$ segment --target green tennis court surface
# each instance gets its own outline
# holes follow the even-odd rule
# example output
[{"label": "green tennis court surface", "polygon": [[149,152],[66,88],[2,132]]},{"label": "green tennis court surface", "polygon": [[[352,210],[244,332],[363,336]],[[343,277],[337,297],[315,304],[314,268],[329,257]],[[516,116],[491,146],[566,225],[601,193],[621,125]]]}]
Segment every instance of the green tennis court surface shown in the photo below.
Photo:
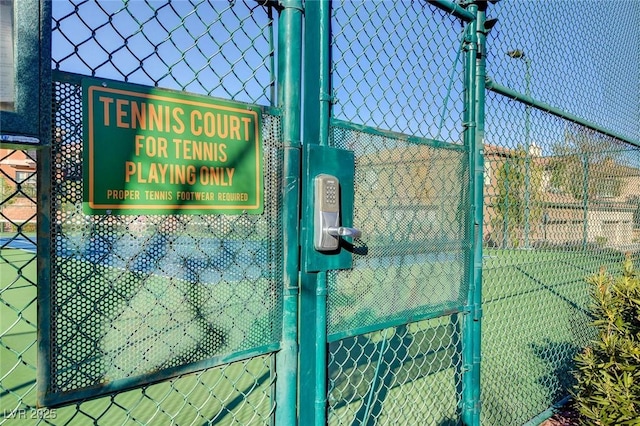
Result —
[{"label": "green tennis court surface", "polygon": [[589,325],[591,321],[589,310],[589,285],[584,278],[595,275],[602,266],[613,275],[618,272],[625,254],[610,250],[589,252],[573,251],[534,251],[518,250],[508,251],[486,250],[483,273],[483,302],[482,385],[483,411],[497,424],[518,424],[518,416],[523,406],[534,407],[531,412],[539,413],[568,395],[567,383],[573,383],[571,375],[573,356],[592,339],[593,332]]},{"label": "green tennis court surface", "polygon": [[[583,340],[588,339],[588,287],[584,278],[595,273],[603,266],[612,272],[617,271],[624,254],[612,251],[592,253],[565,251],[512,251],[486,250],[484,262],[484,307],[483,328],[491,331],[491,338],[483,341],[483,397],[484,405],[508,418],[514,404],[524,400],[541,399],[541,412],[547,407],[543,401],[550,396],[553,382],[560,379],[554,375],[566,361],[565,357],[553,358],[559,347],[565,354],[573,351],[577,335]],[[171,413],[161,412],[155,400],[163,400],[173,393],[188,393],[192,402],[200,392],[203,405],[190,411],[177,406],[175,412],[185,419],[190,415],[197,416],[208,413],[222,423],[247,420],[256,415],[267,417],[273,408],[269,402],[272,380],[269,356],[246,361],[146,387],[144,391],[135,390],[81,404],[82,409],[94,418],[107,416],[114,424],[134,420],[144,423],[160,418],[173,418]],[[20,408],[20,401],[35,407],[36,351],[36,260],[34,252],[15,248],[0,251],[0,275],[2,279],[0,298],[0,327],[1,331],[0,362],[3,390],[0,396],[0,406],[4,411]],[[494,386],[491,376],[503,374],[505,364],[519,366],[512,382],[519,384],[519,394],[505,394],[498,384]],[[57,423],[63,423],[79,413],[73,407],[56,409]],[[432,377],[454,378],[442,371]],[[237,381],[221,380],[222,376],[237,377]],[[118,406],[135,407],[129,411],[119,410]],[[245,392],[257,386],[261,391]],[[531,376],[540,378],[531,384]],[[220,398],[211,400],[212,392]]]}]

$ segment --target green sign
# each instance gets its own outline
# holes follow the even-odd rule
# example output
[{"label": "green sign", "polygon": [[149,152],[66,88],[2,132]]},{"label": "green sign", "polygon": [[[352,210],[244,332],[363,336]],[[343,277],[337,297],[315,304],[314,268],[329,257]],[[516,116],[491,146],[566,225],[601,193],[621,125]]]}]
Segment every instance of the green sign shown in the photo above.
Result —
[{"label": "green sign", "polygon": [[244,212],[258,214],[263,212],[263,167],[261,131],[261,111],[259,107],[155,88],[94,79],[83,79],[83,146],[84,210],[86,214],[195,214],[210,213],[235,214]]}]

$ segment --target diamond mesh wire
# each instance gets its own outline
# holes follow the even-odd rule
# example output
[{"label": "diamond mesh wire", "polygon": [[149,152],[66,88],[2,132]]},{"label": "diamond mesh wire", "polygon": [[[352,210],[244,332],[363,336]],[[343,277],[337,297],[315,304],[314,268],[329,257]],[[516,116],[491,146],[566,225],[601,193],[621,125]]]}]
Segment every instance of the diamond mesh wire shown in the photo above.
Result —
[{"label": "diamond mesh wire", "polygon": [[69,0],[53,2],[53,67],[58,70],[128,82],[180,90],[251,103],[271,105],[275,100],[273,25],[271,9],[253,1],[210,1],[206,0],[166,1],[97,2]]},{"label": "diamond mesh wire", "polygon": [[[36,343],[36,176],[36,152],[0,148],[0,188],[2,195],[0,202],[0,390],[1,423],[8,412],[22,406],[21,401],[35,393]],[[31,380],[20,380],[26,376]]]},{"label": "diamond mesh wire", "polygon": [[[568,396],[573,382],[573,358],[594,336],[589,313],[589,290],[585,278],[596,273],[602,267],[616,271],[626,252],[637,260],[640,256],[639,220],[640,194],[640,149],[631,145],[497,94],[488,93],[486,103],[483,293],[482,383],[482,423],[494,425],[523,424]],[[489,15],[500,19],[488,39],[488,76],[495,81],[633,140],[640,140],[638,99],[640,76],[637,22],[640,12],[637,2],[624,1],[614,5],[604,2],[547,2],[543,5],[529,2],[506,1],[496,4]]]},{"label": "diamond mesh wire", "polygon": [[[595,336],[589,325],[589,290],[585,278],[596,273],[602,267],[615,271],[627,252],[637,259],[640,249],[638,213],[640,206],[640,149],[540,111],[530,110],[502,96],[490,95],[487,101],[487,123],[494,123],[494,135],[510,135],[499,139],[491,138],[485,146],[485,189],[483,287],[483,418],[489,424],[521,424],[568,396],[572,383],[572,358]],[[533,124],[529,133],[530,140],[537,143],[526,151],[519,142],[527,136],[525,130],[512,129],[508,120],[524,122],[527,114]]]},{"label": "diamond mesh wire", "polygon": [[[484,233],[483,402],[483,424],[500,425],[522,424],[567,394],[572,357],[589,339],[585,277],[604,265],[616,269],[624,250],[639,258],[638,149],[497,95],[489,95],[487,102]],[[53,67],[59,70],[181,90],[265,105],[274,103],[273,26],[270,10],[251,2],[166,1],[108,2],[61,1],[53,3]],[[2,237],[0,250],[0,391],[1,423],[25,415],[52,424],[196,423],[249,424],[271,421],[274,378],[272,355],[254,358],[48,412],[35,410],[36,321],[35,248],[32,225],[36,214],[31,171],[18,177],[6,171],[3,163],[35,159],[35,154],[2,150]],[[640,50],[637,26],[640,8],[634,0],[612,3],[595,1],[534,3],[507,0],[490,5],[490,16],[500,19],[488,37],[488,73],[494,80],[638,141],[640,137]],[[457,144],[461,139],[460,23],[426,3],[346,2],[333,5],[333,56],[334,116],[343,120]],[[458,318],[451,316],[332,341],[330,357],[330,422],[345,423],[356,417],[390,424],[397,418],[416,423],[454,423],[459,383]],[[376,314],[386,318],[459,297],[417,293],[418,302],[380,295],[381,308],[372,303],[351,311],[341,310],[359,290],[344,284],[367,280],[377,283],[410,284],[426,276],[441,285],[448,273],[423,266],[414,272],[411,235],[423,236],[416,246],[420,254],[445,245],[430,245],[428,201],[406,211],[400,197],[393,214],[383,212],[368,188],[380,181],[366,170],[382,158],[377,150],[398,150],[397,138],[364,130],[356,173],[359,194],[370,200],[355,208],[357,217],[375,218],[384,227],[390,222],[404,244],[379,244],[405,265],[394,272],[394,266],[372,263],[373,258],[356,257],[356,271],[332,275],[330,323],[334,333],[371,324]],[[205,258],[209,249],[178,238],[193,231],[218,235],[228,226],[260,240],[267,225],[238,218],[235,224],[208,223],[203,217],[177,217],[168,223],[128,221],[121,218],[90,222],[78,209],[60,210],[52,221],[66,220],[57,234],[81,237],[70,241],[54,239],[55,249],[82,263],[83,255],[96,264],[106,260],[101,251],[115,247],[107,229],[118,229],[119,245],[114,262],[134,267],[150,255],[179,255],[186,245]],[[58,188],[57,201],[79,198],[78,161],[74,148],[63,148],[64,156],[54,158],[54,178],[68,182]],[[183,300],[190,292],[164,285],[159,279],[115,277],[123,283],[123,301],[137,284],[145,298]],[[96,269],[71,266],[70,262],[60,269],[58,278],[71,284],[59,301],[79,304],[79,312],[98,306],[99,290],[87,293],[65,275],[78,269],[93,281]],[[206,262],[151,264],[156,272],[180,271],[186,289],[196,279],[215,281],[219,266]],[[80,134],[80,117],[70,93],[57,99],[62,114],[56,115],[59,141]],[[447,156],[463,155],[455,150],[408,144],[402,136],[405,154],[441,159],[442,170],[467,170]],[[280,276],[262,254],[232,250],[230,265],[251,258],[268,277]],[[198,359],[222,343],[220,337],[176,357]],[[144,249],[128,253],[131,232],[153,232]],[[114,358],[120,374],[139,368],[116,350]],[[387,179],[386,189],[406,188],[415,202],[419,186]],[[140,346],[155,330],[135,330]],[[60,353],[63,360],[75,363],[83,353]],[[455,234],[454,219],[435,222]],[[144,316],[144,301],[135,303],[134,315]],[[190,319],[205,313],[187,309],[180,313]],[[88,323],[79,325],[77,335],[84,339]],[[253,278],[255,269],[242,269],[238,274]],[[505,53],[517,49],[525,54],[512,58]],[[187,320],[196,330],[206,323]],[[194,343],[200,334],[187,330]],[[149,356],[145,366],[160,362]],[[389,157],[404,161],[403,153]]]},{"label": "diamond mesh wire", "polygon": [[[354,225],[362,230],[364,237],[355,247],[353,269],[328,273],[328,331],[331,343],[329,357],[328,424],[457,424],[461,388],[459,319],[446,313],[460,311],[466,303],[468,289],[465,258],[469,249],[465,228],[468,211],[468,154],[461,142],[462,91],[461,26],[454,18],[423,2],[333,2],[332,7],[332,41],[333,125],[330,130],[330,145],[355,152]],[[435,319],[389,327],[421,316],[441,316]]]},{"label": "diamond mesh wire", "polygon": [[[2,149],[0,167],[2,171],[2,201],[0,205],[3,227],[0,236],[0,276],[2,280],[0,291],[0,404],[1,410],[0,423],[24,422],[54,424],[188,424],[213,422],[217,424],[269,424],[273,413],[274,359],[272,355],[258,357],[179,377],[159,384],[142,386],[136,390],[114,393],[107,397],[54,409],[36,408],[36,363],[37,357],[36,334],[36,248],[35,225],[36,203],[35,198],[36,152]],[[80,357],[87,352],[81,345],[65,351],[68,356]],[[73,164],[74,156],[55,163]],[[78,307],[81,313],[86,303],[80,303]],[[76,228],[78,221],[71,221],[71,226]],[[55,175],[61,177],[60,167]],[[79,326],[80,333],[87,329]],[[87,316],[83,322],[91,322]],[[73,196],[61,191],[64,196]]]},{"label": "diamond mesh wire", "polygon": [[[613,4],[596,0],[582,0],[576,3],[561,1],[551,1],[541,5],[535,2],[512,0],[505,0],[490,6],[488,16],[499,19],[487,39],[487,74],[495,80],[522,93],[527,91],[527,68],[530,75],[530,92],[535,99],[563,109],[582,118],[613,130],[626,137],[637,140],[640,129],[640,112],[638,108],[638,94],[640,90],[640,39],[636,25],[640,18],[640,5],[635,0],[624,0]],[[510,58],[506,52],[519,50],[525,54],[522,58]]]},{"label": "diamond mesh wire", "polygon": [[455,316],[405,324],[399,327],[389,328],[336,341],[329,345],[328,425],[352,424],[457,424],[457,406],[459,402],[460,372],[461,367],[459,321]]},{"label": "diamond mesh wire", "polygon": [[[0,212],[0,232],[19,238],[32,237],[35,231],[36,211],[36,197],[37,193],[36,170],[37,152],[33,150],[21,151],[10,149],[0,149],[0,171],[2,202]],[[10,239],[4,243],[11,243]]]},{"label": "diamond mesh wire", "polygon": [[333,116],[338,119],[403,133],[457,143],[461,142],[461,127],[458,119],[462,114],[463,108],[461,72],[462,68],[461,53],[462,27],[455,18],[423,2],[404,2],[398,5],[391,2],[333,2],[332,7],[332,74],[334,94]]},{"label": "diamond mesh wire", "polygon": [[[72,76],[56,84],[52,156],[42,161],[52,162],[52,258],[56,264],[53,276],[54,327],[60,330],[52,336],[55,343],[52,390],[60,392],[187,363],[201,366],[198,372],[133,390],[50,410],[36,408],[36,356],[35,153],[2,150],[1,252],[0,380],[1,423],[27,419],[50,424],[267,424],[272,421],[274,405],[274,355],[267,354],[209,369],[202,359],[278,346],[281,327],[281,260],[278,181],[281,173],[280,125],[278,116],[264,116],[265,192],[269,205],[262,216],[170,216],[166,221],[152,216],[88,217],[81,212],[81,108],[79,87]],[[53,65],[56,70],[162,87],[265,105],[274,103],[274,22],[269,8],[254,2],[165,1],[107,2],[62,1],[53,3]],[[27,169],[21,176],[13,172],[21,166]]]}]

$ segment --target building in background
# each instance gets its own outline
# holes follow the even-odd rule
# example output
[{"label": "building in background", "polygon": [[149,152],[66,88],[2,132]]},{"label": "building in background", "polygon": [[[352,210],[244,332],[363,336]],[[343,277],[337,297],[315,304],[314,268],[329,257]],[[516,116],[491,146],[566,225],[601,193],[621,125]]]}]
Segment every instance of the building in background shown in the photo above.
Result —
[{"label": "building in background", "polygon": [[[485,145],[484,204],[484,240],[489,247],[504,248],[525,248],[525,239],[532,246],[581,246],[586,244],[621,249],[629,249],[639,243],[640,223],[640,169],[628,166],[623,155],[616,157],[606,156],[596,157],[588,152],[577,152],[570,155],[551,155],[543,156],[541,150],[530,150],[528,156],[524,150]],[[528,173],[529,191],[525,197],[525,180]],[[525,228],[528,232],[525,238]]]},{"label": "building in background", "polygon": [[0,151],[0,189],[1,193],[0,210],[0,232],[13,232],[34,233],[36,221],[36,150],[23,151],[3,148]]}]

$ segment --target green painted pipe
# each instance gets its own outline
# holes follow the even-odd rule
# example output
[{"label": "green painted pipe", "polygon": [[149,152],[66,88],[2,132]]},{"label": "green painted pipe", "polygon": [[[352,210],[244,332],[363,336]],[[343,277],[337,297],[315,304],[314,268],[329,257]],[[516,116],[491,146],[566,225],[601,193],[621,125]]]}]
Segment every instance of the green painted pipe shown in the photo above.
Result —
[{"label": "green painted pipe", "polygon": [[[319,272],[316,278],[316,320],[315,324],[316,334],[315,356],[316,364],[315,373],[316,377],[315,386],[315,425],[324,426],[327,422],[327,294],[327,272]],[[330,1],[323,0],[318,3],[319,49],[319,91],[318,95],[319,105],[319,138],[318,143],[323,146],[329,146],[329,126],[331,111],[331,100],[330,41]]]},{"label": "green painted pipe", "polygon": [[331,111],[331,94],[330,45],[330,2],[326,0],[319,2],[320,50],[319,48],[320,64],[320,73],[319,77],[320,89],[319,97],[320,107],[319,123],[320,121],[319,138],[319,144],[326,146],[329,144],[329,126]]},{"label": "green painted pipe", "polygon": [[323,271],[317,274],[316,283],[316,320],[315,327],[317,332],[315,350],[316,350],[315,359],[316,364],[315,373],[315,426],[325,426],[327,422],[326,416],[327,398],[327,332],[327,272]]},{"label": "green painted pipe", "polygon": [[467,275],[469,282],[468,311],[463,320],[463,371],[462,420],[466,426],[480,426],[480,374],[481,352],[482,274],[482,235],[483,213],[484,163],[483,155],[485,92],[485,59],[486,47],[485,12],[486,2],[478,1],[468,5],[467,10],[477,18],[468,24],[465,38],[466,44],[464,78],[465,87],[464,140],[469,152],[469,165],[471,169],[469,176],[469,195],[471,216],[468,221],[467,235],[472,241],[467,260]]},{"label": "green painted pipe", "polygon": [[277,377],[275,397],[276,403],[275,416],[277,424],[293,425],[297,423],[297,395],[298,361],[297,330],[299,285],[298,281],[299,211],[300,199],[301,139],[301,95],[298,89],[301,85],[302,43],[302,4],[300,0],[283,0],[278,27],[279,34],[278,59],[278,102],[282,110],[282,135],[284,142],[284,163],[282,187],[282,211],[281,215],[283,250],[283,326],[281,348],[276,357],[276,365]]},{"label": "green painted pipe", "polygon": [[416,322],[453,315],[460,312],[464,311],[465,307],[456,302],[450,302],[440,309],[434,309],[430,306],[426,307],[421,311],[415,311],[408,317],[405,315],[394,316],[388,320],[365,326],[352,329],[344,330],[334,333],[328,335],[327,342],[332,343],[341,340],[365,334],[379,331],[384,329],[398,327],[411,322]]},{"label": "green painted pipe", "polygon": [[546,420],[552,417],[557,410],[561,408],[565,405],[571,400],[571,396],[567,396],[557,403],[553,405],[533,418],[522,426],[539,426]]},{"label": "green painted pipe", "polygon": [[506,96],[542,111],[572,122],[611,137],[638,147],[640,147],[640,141],[632,139],[593,123],[579,117],[575,115],[540,101],[502,85],[487,77],[485,83],[487,89],[499,94]]},{"label": "green painted pipe", "polygon": [[473,385],[472,400],[473,408],[470,425],[480,425],[481,389],[481,378],[480,374],[482,354],[481,347],[482,289],[483,253],[484,187],[484,157],[483,152],[484,144],[486,92],[485,82],[486,70],[486,48],[485,11],[482,6],[486,7],[487,3],[479,1],[476,22],[476,29],[478,48],[476,59],[475,88],[476,93],[475,124],[475,132],[474,145],[470,147],[474,163],[474,180],[472,184],[475,199],[474,203],[473,278],[472,304],[473,308],[472,329],[473,340],[472,351],[472,368],[470,380]]},{"label": "green painted pipe", "polygon": [[[299,334],[299,358],[300,370],[299,405],[299,424],[310,425],[326,425],[327,413],[327,272],[320,273],[303,273],[300,300],[299,328],[305,332]],[[305,24],[304,87],[304,144],[308,146],[313,145],[329,145],[329,121],[331,105],[330,86],[330,58],[329,54],[330,44],[330,0],[305,2],[304,20]],[[313,247],[312,237],[302,231],[302,247]],[[308,178],[304,169],[304,179]]]},{"label": "green painted pipe", "polygon": [[[476,224],[475,219],[475,174],[476,122],[476,93],[475,89],[476,79],[476,66],[477,46],[476,21],[471,21],[465,29],[464,60],[464,72],[463,76],[464,86],[464,104],[463,123],[464,129],[463,136],[465,145],[468,149],[468,163],[471,170],[468,181],[470,209],[471,213],[467,221],[466,235],[475,243]],[[474,343],[474,329],[473,325],[475,305],[475,251],[472,243],[467,253],[466,262],[466,278],[469,284],[466,313],[463,318],[462,337],[462,361],[463,365],[462,372],[462,407],[461,414],[464,425],[474,426],[475,410],[476,405],[474,400],[475,388],[473,369]],[[475,15],[478,9],[477,5],[469,4],[467,10]]]}]

